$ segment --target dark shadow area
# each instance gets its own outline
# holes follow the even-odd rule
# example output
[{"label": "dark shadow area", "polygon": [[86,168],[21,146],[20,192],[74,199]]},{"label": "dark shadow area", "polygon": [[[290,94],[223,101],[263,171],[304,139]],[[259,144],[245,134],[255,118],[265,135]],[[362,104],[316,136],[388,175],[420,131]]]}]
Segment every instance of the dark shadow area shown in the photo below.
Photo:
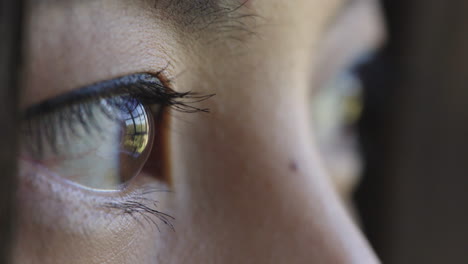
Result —
[{"label": "dark shadow area", "polygon": [[389,28],[389,42],[375,61],[362,70],[366,87],[365,97],[366,103],[364,114],[360,124],[361,140],[366,163],[364,178],[356,195],[356,199],[365,231],[384,263],[467,263],[468,223],[468,35],[468,1],[385,0],[384,6]]}]

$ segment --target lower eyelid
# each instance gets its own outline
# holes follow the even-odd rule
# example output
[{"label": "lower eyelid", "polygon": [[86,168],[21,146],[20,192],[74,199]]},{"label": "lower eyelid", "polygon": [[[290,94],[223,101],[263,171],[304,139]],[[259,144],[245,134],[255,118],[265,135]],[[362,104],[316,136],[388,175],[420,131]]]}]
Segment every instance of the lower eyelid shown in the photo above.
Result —
[{"label": "lower eyelid", "polygon": [[[168,212],[164,201],[170,198],[170,193],[159,192],[151,194],[135,193],[130,192],[124,195],[118,196],[103,193],[87,192],[59,182],[55,180],[51,181],[48,175],[40,175],[33,171],[27,172],[24,171],[20,174],[16,206],[18,231],[17,238],[21,250],[20,255],[26,249],[36,249],[40,252],[58,247],[65,252],[71,252],[63,262],[80,259],[106,260],[116,260],[116,254],[133,255],[141,248],[148,245],[147,236],[154,237],[154,247],[164,242],[159,234],[158,228],[162,231],[171,232],[172,226],[166,225],[153,214],[141,211],[136,205],[132,207],[129,202],[141,202],[164,213]],[[42,258],[37,258],[42,263],[50,263]],[[126,206],[109,206],[109,203],[117,204]],[[117,242],[110,247],[109,241]],[[153,207],[152,203],[157,203],[157,207]],[[171,225],[175,220],[170,220]]]},{"label": "lower eyelid", "polygon": [[[54,224],[63,226],[65,230],[72,229],[73,225],[80,226],[86,226],[79,214],[101,222],[110,224],[119,218],[124,221],[140,228],[153,228],[155,224],[162,224],[173,230],[174,217],[162,206],[160,202],[169,198],[171,194],[164,185],[154,184],[154,181],[147,180],[129,187],[124,191],[103,191],[87,190],[69,183],[62,178],[33,163],[23,160],[21,163],[19,194],[19,203],[22,209],[29,211],[32,215],[38,217],[37,221],[43,222],[44,225]],[[43,218],[52,210],[60,215],[54,216],[55,220]],[[66,215],[76,217],[76,219],[62,218]],[[93,222],[87,224],[93,227]]]}]

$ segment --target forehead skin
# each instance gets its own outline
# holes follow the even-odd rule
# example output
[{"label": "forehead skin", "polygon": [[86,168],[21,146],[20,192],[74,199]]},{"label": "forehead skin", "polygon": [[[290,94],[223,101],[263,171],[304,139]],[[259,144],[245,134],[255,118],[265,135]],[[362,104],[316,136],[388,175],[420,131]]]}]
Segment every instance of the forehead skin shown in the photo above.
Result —
[{"label": "forehead skin", "polygon": [[[30,13],[23,104],[27,106],[87,84],[137,72],[157,72],[166,67],[165,73],[176,90],[216,94],[212,99],[202,103],[212,111],[209,115],[174,113],[171,119],[170,155],[173,194],[160,197],[160,207],[176,217],[175,232],[164,228],[159,231],[142,229],[134,224],[114,222],[109,225],[88,207],[77,202],[88,198],[77,192],[66,192],[66,187],[55,185],[56,195],[38,193],[23,183],[19,189],[24,213],[20,216],[18,242],[14,252],[16,263],[311,263],[377,263],[376,258],[343,209],[325,176],[309,124],[308,95],[313,87],[315,67],[328,27],[344,1],[336,0],[252,0],[230,16],[235,19],[217,18],[217,22],[197,29],[176,19],[166,19],[172,14],[151,8],[143,1],[98,0],[94,1],[71,1],[60,6],[43,5],[33,6]],[[53,204],[46,204],[53,197]]]}]

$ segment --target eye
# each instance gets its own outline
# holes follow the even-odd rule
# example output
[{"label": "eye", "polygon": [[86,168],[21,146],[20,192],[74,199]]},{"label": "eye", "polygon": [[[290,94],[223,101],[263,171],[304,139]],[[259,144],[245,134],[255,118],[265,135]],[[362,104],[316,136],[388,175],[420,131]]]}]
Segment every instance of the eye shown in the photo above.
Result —
[{"label": "eye", "polygon": [[350,195],[356,184],[362,168],[362,163],[358,138],[357,124],[361,117],[364,105],[363,94],[364,85],[361,79],[360,69],[372,60],[372,56],[367,56],[362,58],[344,70],[338,73],[322,87],[317,91],[313,98],[312,107],[311,111],[313,120],[314,131],[318,144],[321,153],[335,187],[339,193],[345,196]]},{"label": "eye", "polygon": [[51,172],[73,182],[90,188],[106,190],[116,190],[133,178],[142,168],[151,150],[154,135],[153,114],[137,99],[126,96],[111,96],[111,97],[76,103],[64,107],[59,110],[28,119],[26,125],[29,131],[23,155],[38,165]]},{"label": "eye", "polygon": [[160,136],[160,131],[156,131],[156,123],[160,121],[165,106],[172,106],[179,110],[188,112],[206,110],[192,107],[178,100],[185,98],[204,99],[203,95],[199,97],[189,93],[178,93],[165,86],[156,76],[149,74],[137,74],[95,84],[83,88],[47,101],[32,107],[26,110],[23,122],[23,138],[21,152],[22,159],[32,163],[38,168],[50,174],[56,175],[72,183],[88,188],[99,190],[120,190],[128,184],[140,173],[152,151],[153,143],[155,136]]},{"label": "eye", "polygon": [[362,112],[362,83],[358,75],[353,70],[348,70],[340,73],[327,83],[317,94],[314,101],[314,107],[313,112],[316,130],[316,133],[321,143],[331,144],[333,143],[340,144],[337,139],[350,137],[354,137],[355,126]]}]

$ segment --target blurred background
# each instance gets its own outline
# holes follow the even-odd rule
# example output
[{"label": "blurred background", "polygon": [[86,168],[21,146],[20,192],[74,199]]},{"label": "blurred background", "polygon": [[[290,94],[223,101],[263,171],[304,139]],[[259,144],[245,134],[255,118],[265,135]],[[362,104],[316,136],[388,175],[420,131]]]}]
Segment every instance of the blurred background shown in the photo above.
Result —
[{"label": "blurred background", "polygon": [[382,0],[389,30],[389,41],[376,60],[363,69],[366,87],[364,112],[360,125],[361,139],[366,160],[364,178],[355,196],[365,232],[384,263],[426,263],[468,263],[468,0]]}]

